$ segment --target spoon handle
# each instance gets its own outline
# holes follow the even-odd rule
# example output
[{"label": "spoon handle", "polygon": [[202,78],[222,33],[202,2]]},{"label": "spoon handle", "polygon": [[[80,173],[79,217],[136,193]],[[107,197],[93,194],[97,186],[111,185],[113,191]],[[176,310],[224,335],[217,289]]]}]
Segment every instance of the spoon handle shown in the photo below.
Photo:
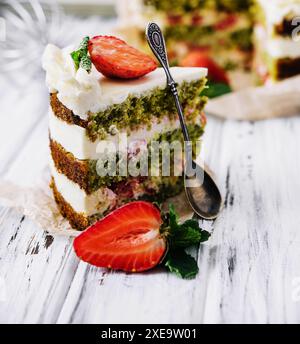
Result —
[{"label": "spoon handle", "polygon": [[170,89],[175,100],[175,102],[180,121],[181,126],[185,142],[189,145],[190,141],[189,135],[185,121],[184,116],[180,102],[176,85],[176,83],[173,78],[170,71],[168,59],[165,42],[162,32],[159,26],[155,23],[152,22],[148,24],[146,30],[146,37],[149,45],[154,54],[162,66],[166,74],[167,79],[167,83]]}]

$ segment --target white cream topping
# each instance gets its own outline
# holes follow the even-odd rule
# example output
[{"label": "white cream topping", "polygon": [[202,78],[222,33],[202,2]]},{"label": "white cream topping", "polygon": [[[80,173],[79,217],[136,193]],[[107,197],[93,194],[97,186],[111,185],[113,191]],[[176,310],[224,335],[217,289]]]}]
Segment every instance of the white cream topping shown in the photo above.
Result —
[{"label": "white cream topping", "polygon": [[[151,92],[156,88],[166,88],[166,79],[164,70],[161,68],[157,68],[156,70],[140,78],[132,80],[123,80],[109,79],[102,76],[100,78],[102,93],[102,105],[100,111],[114,104],[119,104],[125,101],[129,95],[138,97]],[[175,81],[179,84],[185,82],[189,82],[201,79],[207,77],[207,69],[198,67],[171,67],[171,73]]]},{"label": "white cream topping", "polygon": [[58,191],[65,200],[67,202],[70,204],[74,211],[78,213],[82,213],[87,216],[93,215],[97,213],[102,213],[109,209],[110,207],[114,205],[116,199],[116,195],[108,188],[101,188],[89,195],[75,183],[62,174],[57,171],[51,159],[50,164],[51,173],[54,179],[56,187]]},{"label": "white cream topping", "polygon": [[[89,112],[95,113],[104,110],[112,105],[121,103],[125,101],[129,95],[138,96],[147,92],[151,92],[156,87],[162,88],[166,87],[166,79],[163,69],[159,68],[153,72],[141,78],[133,80],[115,80],[106,78],[93,67],[90,74],[80,67],[77,72],[70,54],[73,49],[70,47],[64,49],[60,49],[50,43],[46,48],[43,57],[43,67],[46,72],[46,82],[50,92],[58,92],[58,98],[61,102],[65,106],[83,119],[86,119]],[[172,67],[171,71],[174,78],[177,83],[181,83],[184,81],[192,81],[206,77],[207,73],[207,69],[203,68],[188,68]]]},{"label": "white cream topping", "polygon": [[89,111],[96,112],[100,106],[101,96],[101,86],[98,80],[99,73],[93,67],[90,73],[80,67],[76,72],[74,63],[70,55],[73,49],[70,47],[63,49],[61,49],[52,44],[48,44],[43,55],[42,64],[43,68],[46,72],[46,82],[50,92],[58,92],[58,98],[68,109],[72,110],[74,114],[86,119]]},{"label": "white cream topping", "polygon": [[[97,147],[99,147],[101,140],[97,139],[94,143],[88,137],[85,129],[79,126],[70,124],[56,117],[50,109],[49,114],[49,129],[51,138],[63,146],[65,150],[73,154],[76,158],[81,160],[90,159],[96,160],[100,156],[97,152]],[[136,130],[131,130],[127,138],[129,144],[135,141],[141,140],[145,140],[146,142],[150,142],[156,134],[172,131],[180,127],[179,120],[170,121],[168,117],[164,117],[160,122],[153,120],[152,127],[149,131],[146,125]],[[127,130],[117,130],[119,135],[110,135],[104,140],[118,144],[118,138],[120,134],[125,134]],[[195,124],[200,124],[201,119],[200,115]]]},{"label": "white cream topping", "polygon": [[265,13],[267,20],[269,24],[278,24],[287,16],[295,16],[300,15],[300,0],[258,0],[258,1],[260,5],[263,9]]}]

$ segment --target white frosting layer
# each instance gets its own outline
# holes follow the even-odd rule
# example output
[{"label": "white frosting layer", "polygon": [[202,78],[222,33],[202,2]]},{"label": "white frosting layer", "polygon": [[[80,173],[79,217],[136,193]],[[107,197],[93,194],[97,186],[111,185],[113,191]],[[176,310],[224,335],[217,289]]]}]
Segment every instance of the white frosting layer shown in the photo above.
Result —
[{"label": "white frosting layer", "polygon": [[294,42],[293,40],[289,39],[279,38],[275,38],[277,39],[271,39],[267,41],[266,49],[269,55],[273,57],[274,58],[286,58],[284,57],[292,58],[296,58],[300,57],[300,46],[299,42]]},{"label": "white frosting layer", "polygon": [[265,13],[267,20],[269,24],[277,24],[281,23],[283,19],[287,16],[299,16],[300,14],[300,0],[258,0],[258,1],[260,5],[263,9]]},{"label": "white frosting layer", "polygon": [[[164,70],[161,68],[157,68],[156,70],[141,78],[130,80],[123,80],[109,79],[102,76],[99,80],[101,82],[102,94],[102,110],[114,104],[119,104],[125,101],[129,95],[136,96],[138,97],[144,94],[152,91],[156,88],[166,88],[166,79]],[[191,67],[170,67],[171,73],[175,81],[179,84],[185,81],[188,82],[201,79],[207,76],[207,68]]]},{"label": "white frosting layer", "polygon": [[[162,88],[166,87],[166,79],[163,69],[159,68],[153,72],[141,78],[133,80],[115,80],[106,78],[93,67],[90,74],[80,68],[76,71],[70,54],[73,49],[71,48],[60,49],[53,45],[49,44],[46,48],[43,57],[43,67],[46,72],[46,82],[49,88],[50,92],[58,92],[58,98],[61,102],[65,106],[83,119],[86,119],[88,112],[96,112],[103,111],[112,105],[121,103],[125,101],[129,95],[138,96],[147,92],[151,92],[154,88],[158,87]],[[206,77],[207,73],[207,69],[203,68],[185,68],[173,67],[171,72],[176,82],[191,81]]]},{"label": "white frosting layer", "polygon": [[[101,140],[91,141],[86,134],[85,129],[79,126],[70,124],[56,117],[50,109],[49,114],[49,129],[51,138],[63,146],[65,150],[73,154],[76,158],[81,160],[90,159],[96,160],[100,156],[97,153],[97,148],[99,148]],[[180,127],[179,120],[170,121],[168,117],[164,117],[160,122],[154,121],[150,130],[145,126],[137,130],[130,131],[129,135],[126,136],[129,144],[135,141],[144,140],[148,143],[157,134],[175,130]],[[126,131],[119,131],[118,135],[109,135],[106,140],[114,143],[117,145],[119,134],[126,134]],[[195,124],[200,124],[201,119],[200,116]]]},{"label": "white frosting layer", "polygon": [[68,108],[72,110],[74,114],[86,119],[89,111],[93,112],[99,110],[101,95],[101,86],[98,80],[98,73],[94,67],[92,69],[90,73],[80,67],[76,72],[74,63],[70,55],[73,49],[70,47],[64,49],[60,49],[52,44],[48,44],[43,55],[42,65],[44,70],[46,71],[46,82],[50,92],[58,92],[58,99]]},{"label": "white frosting layer", "polygon": [[51,160],[50,165],[51,173],[54,179],[56,187],[58,191],[65,200],[70,204],[74,211],[78,213],[82,213],[87,216],[93,215],[97,213],[102,213],[109,209],[113,205],[115,201],[116,195],[112,191],[107,188],[101,188],[95,192],[89,195],[87,195],[85,191],[80,188],[78,184],[75,183],[62,174],[57,171],[52,161]]},{"label": "white frosting layer", "polygon": [[284,58],[298,58],[300,55],[300,46],[299,42],[294,41],[290,38],[283,38],[277,37],[273,38],[269,38],[266,31],[264,27],[258,24],[255,28],[255,34],[257,41],[262,49],[268,53],[272,57],[275,59]]}]

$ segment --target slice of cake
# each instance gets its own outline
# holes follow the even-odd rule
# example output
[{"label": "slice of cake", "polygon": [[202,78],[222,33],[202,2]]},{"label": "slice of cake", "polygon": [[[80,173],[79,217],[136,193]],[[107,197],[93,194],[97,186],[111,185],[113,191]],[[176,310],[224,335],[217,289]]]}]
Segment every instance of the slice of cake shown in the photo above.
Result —
[{"label": "slice of cake", "polygon": [[[157,22],[163,29],[173,65],[205,66],[196,62],[209,58],[228,75],[232,88],[240,88],[240,77],[236,82],[235,78],[245,72],[251,71],[258,84],[282,80],[300,73],[300,53],[299,36],[300,0],[179,0],[175,1],[161,0],[118,0],[119,30],[123,36],[131,39],[131,44],[138,44],[145,49],[147,49],[144,39],[144,26],[150,21]],[[209,74],[209,79],[214,82],[213,78]]]},{"label": "slice of cake", "polygon": [[[46,79],[50,92],[50,119],[49,130],[51,157],[52,187],[55,199],[61,212],[75,229],[82,230],[92,223],[120,205],[135,199],[146,199],[154,201],[162,201],[181,192],[183,188],[182,176],[173,174],[166,176],[148,173],[133,175],[118,173],[122,159],[116,158],[117,173],[104,175],[99,171],[99,167],[107,157],[107,151],[103,149],[103,144],[117,146],[126,137],[125,154],[128,159],[127,164],[138,167],[141,154],[147,152],[151,158],[151,142],[171,142],[182,139],[181,129],[172,97],[166,86],[166,79],[163,70],[159,68],[142,77],[134,79],[111,79],[98,72],[94,66],[84,59],[73,65],[83,48],[74,53],[72,48],[60,49],[52,45],[48,45],[43,58],[43,66],[47,74]],[[207,70],[203,68],[185,68],[173,67],[171,72],[178,85],[179,94],[193,143],[202,135],[206,121],[202,110],[207,98],[200,95],[205,86]],[[135,65],[128,59],[129,66]]]},{"label": "slice of cake", "polygon": [[257,0],[256,12],[257,22],[255,29],[255,42],[256,47],[255,64],[255,69],[263,82],[267,80],[274,81],[281,80],[296,75],[300,73],[300,47],[298,39],[296,35],[298,31],[299,21],[293,21],[294,17],[296,19],[300,17],[300,0]]},{"label": "slice of cake", "polygon": [[118,0],[118,10],[120,21],[120,26],[124,28],[124,35],[127,37],[131,36],[135,44],[139,41],[146,49],[147,47],[144,43],[144,28],[146,23],[150,21],[154,21],[158,23],[163,30],[172,63],[177,64],[190,52],[196,50],[206,51],[220,66],[226,70],[241,69],[249,69],[251,65],[252,49],[252,18],[249,11],[251,1],[247,0],[237,0],[233,1],[223,0],[181,0],[177,1],[161,0]]}]

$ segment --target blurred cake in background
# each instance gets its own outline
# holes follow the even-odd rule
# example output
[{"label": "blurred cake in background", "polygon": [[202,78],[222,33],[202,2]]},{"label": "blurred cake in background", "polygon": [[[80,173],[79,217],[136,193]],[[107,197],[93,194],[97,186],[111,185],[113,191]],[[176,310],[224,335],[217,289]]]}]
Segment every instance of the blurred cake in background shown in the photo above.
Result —
[{"label": "blurred cake in background", "polygon": [[252,17],[249,12],[250,0],[237,0],[233,1],[223,0],[179,0],[175,1],[163,0],[118,0],[118,12],[120,20],[120,25],[126,38],[130,37],[132,44],[144,44],[144,48],[147,49],[144,38],[145,24],[150,21],[154,21],[158,23],[164,31],[165,38],[170,60],[174,64],[180,64],[189,52],[195,51],[207,54],[225,71],[240,70],[248,70],[251,68],[252,54],[252,34],[253,26]]},{"label": "blurred cake in background", "polygon": [[300,30],[296,27],[300,25],[300,0],[257,0],[255,6],[256,23],[254,33],[255,50],[254,67],[258,75],[263,82],[268,81],[275,81],[284,79],[296,75],[300,73],[300,43],[296,36]]},{"label": "blurred cake in background", "polygon": [[[234,89],[246,86],[249,81],[261,82],[281,80],[300,73],[300,44],[292,40],[292,33],[298,23],[292,22],[295,17],[300,16],[300,0],[178,0],[174,1],[164,0],[117,0],[119,20],[119,30],[132,44],[147,49],[144,38],[145,25],[150,21],[156,21],[164,31],[167,47],[172,63],[185,66],[204,66],[209,68],[211,81],[226,84],[226,80],[229,80]],[[252,76],[245,82],[241,75],[253,71]],[[217,81],[213,79],[217,73]],[[220,95],[227,91],[221,90]]]}]

